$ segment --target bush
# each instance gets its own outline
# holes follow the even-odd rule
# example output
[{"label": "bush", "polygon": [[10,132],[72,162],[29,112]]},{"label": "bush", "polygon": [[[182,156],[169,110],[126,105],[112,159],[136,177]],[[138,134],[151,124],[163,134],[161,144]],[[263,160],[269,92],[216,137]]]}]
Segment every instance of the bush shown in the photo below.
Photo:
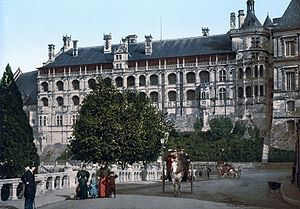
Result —
[{"label": "bush", "polygon": [[294,151],[292,150],[284,150],[273,148],[271,148],[269,154],[269,162],[293,162],[294,160]]}]

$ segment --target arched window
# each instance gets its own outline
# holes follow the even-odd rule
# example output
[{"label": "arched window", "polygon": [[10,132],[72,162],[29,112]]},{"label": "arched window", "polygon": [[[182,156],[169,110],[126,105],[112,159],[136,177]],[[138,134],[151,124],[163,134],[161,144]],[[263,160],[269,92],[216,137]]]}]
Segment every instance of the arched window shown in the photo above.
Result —
[{"label": "arched window", "polygon": [[171,103],[171,101],[176,101],[176,91],[169,91],[168,94],[168,99]]},{"label": "arched window", "polygon": [[63,91],[64,89],[64,85],[62,81],[59,81],[56,83],[57,87],[58,92],[59,91]]},{"label": "arched window", "polygon": [[186,94],[187,94],[187,100],[190,101],[194,101],[195,99],[195,91],[193,90],[188,90]]},{"label": "arched window", "polygon": [[63,106],[64,104],[64,99],[61,97],[57,97],[56,101],[57,99],[57,105],[59,106]]},{"label": "arched window", "polygon": [[107,76],[104,80],[104,83],[109,86],[110,85],[112,84],[112,79],[108,77]]},{"label": "arched window", "polygon": [[79,81],[77,80],[73,80],[72,82],[73,90],[79,90]]},{"label": "arched window", "polygon": [[260,77],[264,77],[264,66],[262,65],[260,65]]},{"label": "arched window", "polygon": [[252,88],[249,86],[247,86],[246,89],[246,97],[248,98],[252,97]]},{"label": "arched window", "polygon": [[140,94],[143,98],[147,98],[147,94],[144,92],[140,92]]},{"label": "arched window", "polygon": [[135,77],[133,76],[129,76],[127,79],[127,87],[134,87],[135,85]]},{"label": "arched window", "polygon": [[74,105],[77,106],[79,105],[79,97],[77,96],[73,96],[72,99]]},{"label": "arched window", "polygon": [[150,78],[150,85],[153,86],[157,86],[158,84],[158,76],[156,75],[151,75]]},{"label": "arched window", "polygon": [[220,70],[219,73],[219,81],[222,82],[226,81],[226,72],[223,68],[223,70]]},{"label": "arched window", "polygon": [[123,87],[123,78],[122,77],[118,77],[115,79],[116,85],[117,88],[122,87]]},{"label": "arched window", "polygon": [[210,82],[209,73],[208,71],[201,71],[199,74],[201,84],[202,83],[209,83]]},{"label": "arched window", "polygon": [[258,87],[259,86],[255,85],[254,92],[255,97],[259,96],[258,95]]},{"label": "arched window", "polygon": [[249,67],[247,67],[246,70],[246,78],[248,79],[252,78],[252,69]]},{"label": "arched window", "polygon": [[43,107],[44,105],[45,107],[48,106],[48,99],[44,97],[45,98],[42,98]]},{"label": "arched window", "polygon": [[196,82],[195,73],[193,72],[189,72],[189,74],[188,72],[186,76],[187,82],[188,83],[195,83]]},{"label": "arched window", "polygon": [[48,83],[46,82],[42,82],[41,87],[42,85],[42,91],[44,92],[48,92],[49,91],[48,87]]},{"label": "arched window", "polygon": [[143,75],[142,74],[139,78],[139,86],[146,86],[146,77]]},{"label": "arched window", "polygon": [[95,79],[89,79],[88,81],[88,85],[90,89],[94,89],[96,84],[96,83]]},{"label": "arched window", "polygon": [[244,96],[244,91],[242,87],[239,87],[238,90],[238,98],[243,98]]},{"label": "arched window", "polygon": [[264,86],[262,85],[260,85],[260,96],[264,96]]},{"label": "arched window", "polygon": [[172,73],[168,75],[168,84],[171,85],[177,84],[176,83],[176,74]]},{"label": "arched window", "polygon": [[243,74],[243,69],[241,68],[239,68],[238,79],[243,79],[244,73]]},{"label": "arched window", "polygon": [[255,65],[255,71],[254,69],[255,78],[259,77],[258,76],[258,67],[259,66]]},{"label": "arched window", "polygon": [[226,89],[224,88],[220,88],[219,93],[219,100],[225,100],[226,98]]},{"label": "arched window", "polygon": [[150,95],[151,101],[154,102],[158,102],[158,92],[151,92]]}]

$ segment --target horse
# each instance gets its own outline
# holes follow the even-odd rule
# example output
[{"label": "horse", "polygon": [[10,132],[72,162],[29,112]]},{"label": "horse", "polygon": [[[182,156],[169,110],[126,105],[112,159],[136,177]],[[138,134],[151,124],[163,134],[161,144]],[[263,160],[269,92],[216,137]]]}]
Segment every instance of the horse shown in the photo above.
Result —
[{"label": "horse", "polygon": [[217,164],[216,168],[218,173],[218,175],[219,177],[230,176],[234,178],[240,178],[242,169],[241,166],[236,167],[231,165],[225,164],[226,165],[222,164]]},{"label": "horse", "polygon": [[177,197],[181,197],[181,190],[180,192],[181,187],[181,183],[184,176],[184,169],[182,163],[182,161],[180,160],[178,155],[175,155],[175,159],[172,161],[171,168],[171,176],[174,189],[174,196]]}]

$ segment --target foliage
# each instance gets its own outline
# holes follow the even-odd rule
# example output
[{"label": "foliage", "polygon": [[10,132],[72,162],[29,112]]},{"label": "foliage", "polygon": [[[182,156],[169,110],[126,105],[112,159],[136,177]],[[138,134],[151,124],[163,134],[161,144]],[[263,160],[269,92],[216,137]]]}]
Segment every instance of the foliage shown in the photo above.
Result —
[{"label": "foliage", "polygon": [[123,167],[127,163],[131,164],[137,161],[142,161],[145,163],[155,160],[159,154],[161,148],[160,139],[166,131],[170,130],[171,126],[167,121],[165,116],[161,115],[151,103],[148,97],[141,93],[133,91],[128,91],[120,92],[109,82],[99,77],[97,83],[91,93],[85,98],[79,111],[79,119],[74,126],[74,140],[71,141],[70,148],[76,159],[88,162],[110,163],[118,161],[122,162]]},{"label": "foliage", "polygon": [[39,158],[37,154],[37,150],[34,143],[33,133],[32,129],[29,124],[27,116],[23,109],[23,103],[21,95],[15,82],[13,78],[13,74],[9,65],[7,65],[0,84],[0,151],[0,178],[11,178],[20,176],[24,172],[24,168],[28,165],[29,161],[34,161],[39,164]]},{"label": "foliage", "polygon": [[[168,148],[184,148],[194,161],[215,161],[219,160],[230,161],[251,162],[256,161],[261,161],[263,141],[259,136],[258,129],[243,122],[237,122],[234,127],[230,119],[222,118],[218,118],[210,120],[211,131],[207,132],[201,132],[201,121],[197,120],[194,126],[196,131],[180,133],[176,132],[172,132],[170,139],[168,143]],[[245,137],[246,132],[250,136]]]},{"label": "foliage", "polygon": [[269,162],[293,162],[294,160],[295,154],[293,150],[283,150],[274,148],[270,148],[269,155]]}]

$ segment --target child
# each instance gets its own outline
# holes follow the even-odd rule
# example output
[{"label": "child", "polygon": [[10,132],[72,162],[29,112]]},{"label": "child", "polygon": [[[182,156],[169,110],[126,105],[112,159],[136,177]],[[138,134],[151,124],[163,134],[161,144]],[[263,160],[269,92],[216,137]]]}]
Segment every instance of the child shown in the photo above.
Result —
[{"label": "child", "polygon": [[108,179],[108,187],[109,197],[112,197],[112,194],[114,194],[114,198],[116,198],[116,188],[115,179],[119,176],[113,173],[115,172],[111,171],[109,176]]}]

